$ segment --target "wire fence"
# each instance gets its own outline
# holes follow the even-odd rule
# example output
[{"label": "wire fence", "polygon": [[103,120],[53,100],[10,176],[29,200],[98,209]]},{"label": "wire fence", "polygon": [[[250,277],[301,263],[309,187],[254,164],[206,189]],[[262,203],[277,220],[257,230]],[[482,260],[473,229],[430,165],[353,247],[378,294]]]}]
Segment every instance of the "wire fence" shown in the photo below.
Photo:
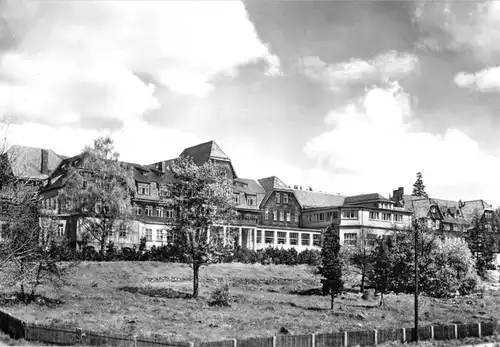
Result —
[{"label": "wire fence", "polygon": [[[0,310],[0,330],[16,339],[24,339],[28,341],[35,341],[57,345],[110,346],[159,347],[329,347],[372,346],[391,341],[410,342],[414,341],[414,328],[394,328],[359,331],[351,331],[297,335],[280,335],[271,337],[202,342],[170,341],[160,336],[150,337],[110,333],[98,333],[80,329],[63,328],[35,323],[27,323],[7,313]],[[445,325],[439,325],[419,327],[418,332],[419,340],[440,340],[461,339],[469,337],[480,337],[494,335],[497,326],[495,322],[481,322],[476,323]]]}]

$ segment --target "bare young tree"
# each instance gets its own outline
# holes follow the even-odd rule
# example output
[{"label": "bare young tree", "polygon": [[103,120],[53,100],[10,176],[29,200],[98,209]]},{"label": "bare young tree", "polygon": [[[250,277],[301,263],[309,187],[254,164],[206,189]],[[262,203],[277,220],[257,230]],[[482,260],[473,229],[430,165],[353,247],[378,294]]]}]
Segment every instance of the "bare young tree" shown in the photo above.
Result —
[{"label": "bare young tree", "polygon": [[75,160],[75,164],[69,168],[64,186],[59,193],[60,203],[67,208],[80,214],[80,220],[82,231],[88,234],[99,243],[101,252],[103,252],[106,243],[116,230],[123,227],[128,228],[128,224],[131,218],[131,188],[133,184],[129,173],[125,165],[118,161],[119,154],[114,151],[113,141],[110,137],[96,138],[91,146],[87,146],[79,156],[79,160]]},{"label": "bare young tree", "polygon": [[174,181],[171,185],[172,199],[172,207],[176,210],[175,236],[182,254],[193,270],[193,290],[192,297],[196,298],[199,293],[199,271],[201,267],[216,262],[233,250],[231,243],[232,238],[227,234],[225,240],[219,228],[212,228],[217,225],[224,224],[234,216],[234,204],[232,198],[232,182],[226,175],[225,169],[210,162],[198,167],[191,159],[180,157],[171,165]]}]

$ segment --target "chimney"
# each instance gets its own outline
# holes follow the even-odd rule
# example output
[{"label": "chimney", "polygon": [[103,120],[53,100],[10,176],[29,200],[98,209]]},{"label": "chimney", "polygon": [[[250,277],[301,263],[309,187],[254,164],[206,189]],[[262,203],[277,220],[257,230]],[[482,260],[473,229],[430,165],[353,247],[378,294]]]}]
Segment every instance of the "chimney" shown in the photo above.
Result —
[{"label": "chimney", "polygon": [[404,192],[404,188],[403,187],[399,187],[397,190],[393,190],[393,195],[392,200],[395,201],[399,206],[399,202],[403,199]]},{"label": "chimney", "polygon": [[41,152],[41,166],[40,170],[42,174],[49,174],[48,163],[48,152],[46,149],[42,149]]}]

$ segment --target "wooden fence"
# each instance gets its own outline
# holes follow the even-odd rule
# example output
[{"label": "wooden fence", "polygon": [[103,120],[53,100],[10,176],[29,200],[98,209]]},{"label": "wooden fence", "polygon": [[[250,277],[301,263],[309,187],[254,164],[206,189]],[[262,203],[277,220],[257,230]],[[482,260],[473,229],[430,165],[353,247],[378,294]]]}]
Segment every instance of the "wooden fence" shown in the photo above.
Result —
[{"label": "wooden fence", "polygon": [[[97,333],[81,329],[62,328],[40,324],[27,323],[0,310],[0,330],[8,334],[13,338],[17,339],[21,338],[30,341],[37,341],[57,345],[111,346],[158,347],[305,347],[328,347],[371,346],[391,341],[409,342],[413,341],[413,328],[394,328],[360,331],[350,331],[301,335],[281,335],[270,337],[246,339],[242,340],[236,339],[222,341],[202,342],[197,343],[178,341],[168,341],[161,337],[150,337],[105,333]],[[418,331],[419,340],[428,340],[433,339],[438,340],[461,339],[469,337],[478,337],[494,335],[496,327],[496,322],[483,322],[477,323],[429,326],[420,327]]]}]

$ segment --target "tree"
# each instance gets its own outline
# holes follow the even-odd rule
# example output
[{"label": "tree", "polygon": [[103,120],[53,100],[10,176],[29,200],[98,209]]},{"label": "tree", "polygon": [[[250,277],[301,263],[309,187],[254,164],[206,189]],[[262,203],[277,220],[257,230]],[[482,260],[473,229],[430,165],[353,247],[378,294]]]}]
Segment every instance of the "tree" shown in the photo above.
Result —
[{"label": "tree", "polygon": [[478,210],[474,210],[472,214],[472,221],[467,233],[467,242],[470,250],[475,259],[476,268],[478,275],[484,278],[487,270],[494,268],[493,263],[494,263],[496,244],[496,239],[494,233],[488,227],[488,223],[482,217]]},{"label": "tree", "polygon": [[80,214],[81,230],[94,238],[100,245],[100,251],[104,252],[106,242],[117,228],[127,228],[131,215],[131,207],[130,203],[132,182],[126,166],[118,161],[119,154],[114,151],[113,140],[109,137],[102,137],[94,140],[92,146],[88,146],[83,150],[79,163],[69,169],[67,182],[59,193],[61,204]]},{"label": "tree", "polygon": [[391,253],[392,247],[392,237],[379,237],[371,254],[371,261],[372,265],[367,269],[367,276],[374,287],[376,291],[380,293],[379,307],[384,305],[384,295],[389,288],[392,274],[394,261],[392,258],[393,254]]},{"label": "tree", "polygon": [[427,199],[428,195],[425,191],[425,185],[424,185],[421,172],[417,172],[416,177],[418,178],[417,179],[413,185],[413,189],[412,196],[426,197]]},{"label": "tree", "polygon": [[198,167],[190,158],[178,157],[172,164],[170,168],[174,179],[170,186],[172,198],[171,204],[176,213],[174,233],[183,257],[193,270],[193,288],[192,297],[196,298],[199,293],[199,271],[201,267],[221,260],[233,251],[234,238],[230,235],[223,235],[222,228],[214,226],[224,224],[234,217],[234,204],[232,196],[232,182],[227,176],[224,168],[210,161]]},{"label": "tree", "polygon": [[352,251],[350,255],[350,261],[359,269],[361,276],[360,291],[363,292],[365,287],[365,283],[366,275],[369,269],[372,264],[371,259],[372,258],[371,254],[374,248],[376,236],[370,229],[362,228],[359,236],[360,236],[355,245],[347,246],[352,248]]},{"label": "tree", "polygon": [[65,247],[69,245],[63,240],[56,240],[55,234],[57,226],[51,218],[45,218],[40,214],[39,203],[39,197],[37,191],[37,183],[22,173],[14,174],[13,168],[19,157],[12,149],[7,149],[6,138],[2,138],[0,148],[0,205],[1,242],[0,247],[0,268],[3,274],[1,281],[7,287],[16,288],[17,298],[27,304],[35,299],[36,290],[44,278],[47,284],[58,284],[64,269],[62,265],[58,264],[53,252],[56,247]]},{"label": "tree", "polygon": [[323,278],[323,294],[330,294],[331,298],[331,309],[333,309],[334,300],[336,296],[342,292],[344,285],[342,278],[342,267],[341,260],[339,256],[341,246],[340,245],[338,231],[332,223],[325,231],[324,236],[323,244],[321,252],[321,266],[317,269]]}]

